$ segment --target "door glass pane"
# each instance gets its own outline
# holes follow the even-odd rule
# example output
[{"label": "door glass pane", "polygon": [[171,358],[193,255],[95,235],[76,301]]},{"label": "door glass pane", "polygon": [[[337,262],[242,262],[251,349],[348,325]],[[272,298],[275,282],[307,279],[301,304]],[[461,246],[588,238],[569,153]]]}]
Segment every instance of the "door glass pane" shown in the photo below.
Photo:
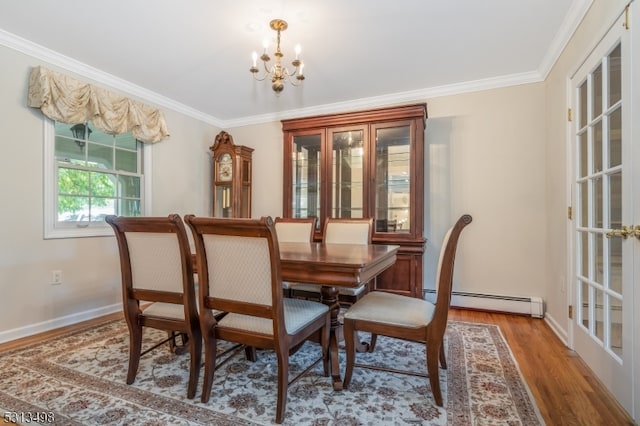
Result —
[{"label": "door glass pane", "polygon": [[581,317],[580,315],[582,325],[588,329],[589,327],[589,291],[590,287],[586,282],[581,281],[579,286],[581,307]]},{"label": "door glass pane", "polygon": [[610,340],[610,346],[612,351],[621,357],[623,348],[622,339],[622,302],[619,298],[609,297],[609,303],[611,319],[609,332]]},{"label": "door glass pane", "polygon": [[596,173],[602,171],[603,164],[602,159],[602,123],[600,120],[593,128],[593,164],[592,173]]},{"label": "door glass pane", "polygon": [[580,129],[584,127],[588,121],[587,118],[587,83],[585,80],[580,86],[578,90],[579,92],[579,98],[578,102],[579,112],[579,119],[578,128]]},{"label": "door glass pane", "polygon": [[359,218],[363,217],[364,198],[363,189],[364,174],[363,147],[364,131],[355,131],[335,132],[332,136],[332,184],[331,217],[340,218]]},{"label": "door glass pane", "polygon": [[595,307],[595,335],[600,341],[604,341],[604,329],[603,325],[604,321],[604,309],[603,311],[604,303],[604,298],[602,290],[596,289],[595,292],[596,299],[594,309]]},{"label": "door glass pane", "polygon": [[588,233],[584,232],[579,232],[579,246],[581,263],[581,267],[579,271],[580,275],[584,277],[589,277],[589,269],[588,271],[589,263],[588,255],[589,253],[589,242]]},{"label": "door glass pane", "polygon": [[376,157],[375,161],[376,167],[375,219],[377,232],[409,232],[411,224],[409,215],[411,198],[410,177],[410,126],[405,126],[390,128],[376,129]]},{"label": "door glass pane", "polygon": [[599,234],[595,234],[595,281],[599,283],[603,283],[604,267],[604,261],[603,254],[604,256],[603,241],[603,235]]},{"label": "door glass pane", "polygon": [[588,192],[588,185],[587,181],[582,183],[578,184],[578,192],[580,199],[579,204],[580,210],[580,214],[578,217],[580,221],[579,225],[583,227],[587,227],[589,225],[588,220],[588,199],[589,201]]},{"label": "door glass pane", "polygon": [[602,220],[603,208],[603,187],[602,178],[598,176],[593,181],[593,188],[594,192],[593,197],[593,224],[590,226],[597,228],[602,228],[603,226]]},{"label": "door glass pane", "polygon": [[578,160],[580,177],[585,177],[588,173],[588,136],[586,132],[582,132],[579,136],[579,146],[578,150],[579,156]]},{"label": "door glass pane", "polygon": [[608,275],[609,288],[622,296],[622,244],[623,240],[620,238],[611,238],[608,240],[609,254],[609,277]]},{"label": "door glass pane", "polygon": [[602,114],[602,67],[600,64],[594,71],[592,75],[592,86],[593,94],[592,98],[593,100],[592,104],[593,112],[591,118],[595,119]]},{"label": "door glass pane", "polygon": [[619,43],[616,48],[609,54],[608,59],[609,90],[609,101],[608,106],[611,106],[620,100],[621,100],[621,47]]},{"label": "door glass pane", "polygon": [[622,138],[622,108],[620,107],[615,110],[610,114],[609,119],[609,166],[614,167],[620,165],[622,162],[621,146]]},{"label": "door glass pane", "polygon": [[[312,135],[295,136],[293,141],[292,156],[292,216],[297,218],[316,217],[320,219],[320,194],[321,188],[320,179],[321,135],[316,134]],[[321,221],[317,220],[317,227]]]},{"label": "door glass pane", "polygon": [[610,211],[609,209],[610,225],[610,229],[620,229],[622,225],[622,180],[621,173],[619,172],[609,176],[609,181]]}]

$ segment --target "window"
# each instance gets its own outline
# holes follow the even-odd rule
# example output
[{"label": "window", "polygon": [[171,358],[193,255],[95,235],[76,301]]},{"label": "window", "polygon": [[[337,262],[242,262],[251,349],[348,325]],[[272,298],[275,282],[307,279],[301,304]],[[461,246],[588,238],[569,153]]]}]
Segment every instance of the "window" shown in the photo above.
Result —
[{"label": "window", "polygon": [[45,135],[45,238],[59,238],[113,235],[111,229],[104,219],[109,214],[129,216],[143,216],[145,211],[145,165],[149,162],[150,150],[146,148],[130,132],[116,135],[109,135],[94,127],[91,122],[73,125],[46,120]]}]

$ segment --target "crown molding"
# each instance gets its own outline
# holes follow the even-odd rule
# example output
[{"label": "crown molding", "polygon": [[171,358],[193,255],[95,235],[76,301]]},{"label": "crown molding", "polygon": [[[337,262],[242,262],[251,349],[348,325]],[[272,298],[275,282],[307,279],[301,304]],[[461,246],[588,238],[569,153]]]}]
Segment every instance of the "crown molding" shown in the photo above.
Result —
[{"label": "crown molding", "polygon": [[219,128],[232,128],[260,124],[292,118],[352,111],[419,101],[431,98],[475,92],[544,81],[594,0],[574,0],[571,9],[537,71],[508,75],[390,94],[310,107],[226,120],[222,120],[102,71],[0,29],[0,43],[8,47],[61,68],[75,73],[139,98],[160,107],[166,108]]},{"label": "crown molding", "polygon": [[544,81],[546,78],[557,61],[573,35],[587,13],[594,0],[574,0],[570,8],[569,12],[566,16],[547,53],[543,59],[538,69],[539,73]]},{"label": "crown molding", "polygon": [[92,80],[96,82],[135,97],[142,101],[150,103],[157,107],[163,107],[181,113],[185,115],[220,128],[224,127],[224,123],[218,119],[202,112],[154,92],[76,60],[6,31],[0,29],[0,44],[35,58],[62,69]]}]

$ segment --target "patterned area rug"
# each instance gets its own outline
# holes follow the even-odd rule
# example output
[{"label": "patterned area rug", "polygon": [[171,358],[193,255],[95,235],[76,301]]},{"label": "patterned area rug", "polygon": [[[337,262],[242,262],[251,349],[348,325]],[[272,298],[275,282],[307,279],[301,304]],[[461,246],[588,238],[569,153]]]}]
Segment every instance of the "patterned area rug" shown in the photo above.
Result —
[{"label": "patterned area rug", "polygon": [[[275,357],[270,351],[258,351],[258,361],[254,363],[244,360],[244,351],[237,352],[232,360],[216,372],[211,399],[206,405],[200,402],[201,385],[194,400],[187,400],[188,355],[173,355],[164,345],[142,357],[135,384],[125,385],[128,357],[128,333],[124,320],[116,320],[27,348],[0,353],[0,405],[5,417],[27,423],[70,425],[262,425],[274,423],[277,390]],[[447,370],[439,370],[445,408],[437,407],[432,399],[428,379],[356,368],[350,388],[344,391],[334,391],[320,364],[289,388],[285,425],[542,425],[543,421],[498,326],[450,321],[447,332]],[[395,368],[426,371],[424,349],[421,345],[380,337],[374,354],[358,354],[357,362],[376,363],[391,362]],[[307,342],[291,359],[290,378],[319,356],[319,347]],[[164,337],[164,333],[145,329],[145,344],[150,347],[153,341]]]}]

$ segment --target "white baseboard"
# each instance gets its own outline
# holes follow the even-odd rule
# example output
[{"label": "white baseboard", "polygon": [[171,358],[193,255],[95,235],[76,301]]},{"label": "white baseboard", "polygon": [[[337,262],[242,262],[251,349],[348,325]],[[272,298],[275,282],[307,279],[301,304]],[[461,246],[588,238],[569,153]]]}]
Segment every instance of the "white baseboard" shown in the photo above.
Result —
[{"label": "white baseboard", "polygon": [[[544,318],[544,304],[542,298],[534,296],[532,297],[524,297],[501,295],[460,292],[452,291],[451,307],[455,307],[466,308],[529,315],[536,318]],[[424,290],[426,298],[433,301],[435,296],[435,290]]]},{"label": "white baseboard", "polygon": [[0,343],[6,342],[29,336],[48,331],[103,316],[117,312],[122,311],[122,304],[118,303],[113,305],[102,307],[54,319],[9,330],[0,332]]},{"label": "white baseboard", "polygon": [[568,335],[565,329],[562,328],[553,316],[549,315],[545,315],[545,321],[553,331],[563,343],[564,345],[568,347]]}]

